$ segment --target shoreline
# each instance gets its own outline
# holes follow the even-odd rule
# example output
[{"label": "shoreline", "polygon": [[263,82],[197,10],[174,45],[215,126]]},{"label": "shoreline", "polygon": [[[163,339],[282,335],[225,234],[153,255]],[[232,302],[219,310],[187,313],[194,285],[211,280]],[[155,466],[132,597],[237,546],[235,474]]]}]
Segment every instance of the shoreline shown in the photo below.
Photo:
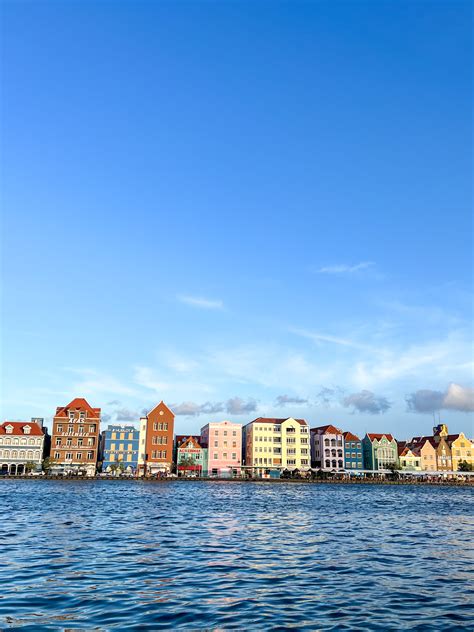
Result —
[{"label": "shoreline", "polygon": [[185,483],[194,482],[217,483],[239,483],[285,484],[324,485],[328,484],[341,485],[400,485],[454,487],[474,487],[474,480],[468,477],[464,480],[443,480],[439,481],[409,480],[354,479],[350,480],[324,479],[316,480],[294,479],[273,479],[205,478],[184,477],[180,478],[158,478],[110,477],[70,477],[48,476],[0,476],[0,480],[19,481],[49,481],[72,482],[87,482],[91,483],[102,481],[147,483]]}]

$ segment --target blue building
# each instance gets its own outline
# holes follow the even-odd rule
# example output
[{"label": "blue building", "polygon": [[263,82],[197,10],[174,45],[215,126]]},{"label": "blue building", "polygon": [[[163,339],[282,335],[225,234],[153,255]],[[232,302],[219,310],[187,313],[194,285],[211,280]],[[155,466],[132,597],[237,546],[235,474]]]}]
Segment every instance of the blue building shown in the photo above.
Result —
[{"label": "blue building", "polygon": [[139,430],[133,426],[129,425],[115,425],[109,425],[106,430],[102,433],[102,439],[101,443],[102,447],[102,472],[111,472],[116,471],[117,467],[125,472],[134,473],[137,471],[139,451]]},{"label": "blue building", "polygon": [[362,470],[364,467],[363,452],[362,443],[359,437],[350,432],[343,432],[344,440],[344,452],[345,470]]}]

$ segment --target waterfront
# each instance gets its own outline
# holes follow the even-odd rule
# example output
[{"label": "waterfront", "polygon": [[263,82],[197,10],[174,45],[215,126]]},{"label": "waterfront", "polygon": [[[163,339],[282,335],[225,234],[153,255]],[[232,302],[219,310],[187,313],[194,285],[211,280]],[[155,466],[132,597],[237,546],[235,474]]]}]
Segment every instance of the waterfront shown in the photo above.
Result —
[{"label": "waterfront", "polygon": [[84,629],[264,629],[289,627],[301,629],[457,629],[472,626],[474,590],[469,582],[473,572],[474,496],[470,488],[374,485],[369,486],[203,482],[148,484],[138,481],[47,481],[5,480],[0,487],[1,526],[0,627],[28,630]]}]

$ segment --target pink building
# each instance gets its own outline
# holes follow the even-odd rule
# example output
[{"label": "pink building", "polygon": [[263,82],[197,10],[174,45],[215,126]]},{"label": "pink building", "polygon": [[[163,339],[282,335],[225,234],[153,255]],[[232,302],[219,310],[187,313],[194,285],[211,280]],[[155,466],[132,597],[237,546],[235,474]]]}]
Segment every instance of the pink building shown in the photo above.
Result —
[{"label": "pink building", "polygon": [[208,445],[208,470],[209,476],[225,476],[240,475],[242,448],[242,425],[228,421],[212,422],[205,425],[201,430],[201,442]]}]

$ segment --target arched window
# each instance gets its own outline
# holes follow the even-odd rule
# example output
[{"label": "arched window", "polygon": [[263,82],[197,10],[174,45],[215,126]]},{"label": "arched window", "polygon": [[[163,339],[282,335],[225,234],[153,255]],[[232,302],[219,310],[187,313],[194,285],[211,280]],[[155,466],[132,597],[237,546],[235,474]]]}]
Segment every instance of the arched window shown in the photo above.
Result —
[{"label": "arched window", "polygon": [[26,438],[22,437],[20,441],[21,446],[22,445],[26,445],[27,441]]},{"label": "arched window", "polygon": [[10,458],[10,452],[9,450],[5,450],[4,453],[4,458],[6,458],[6,459]]},{"label": "arched window", "polygon": [[35,440],[34,438],[30,438],[28,441],[29,446],[30,445],[34,445],[35,444]]},{"label": "arched window", "polygon": [[25,457],[25,450],[20,450],[19,453],[19,458],[24,459]]},{"label": "arched window", "polygon": [[28,450],[27,457],[28,459],[32,459],[33,457],[33,452],[32,450]]},{"label": "arched window", "polygon": [[330,460],[326,460],[325,463],[325,467],[329,468],[330,466]]},{"label": "arched window", "polygon": [[13,441],[13,445],[19,445],[19,440],[18,438],[14,438]]},{"label": "arched window", "polygon": [[18,458],[18,454],[17,450],[12,450],[11,455],[12,458]]},{"label": "arched window", "polygon": [[35,459],[39,459],[40,457],[40,451],[36,450],[34,454]]}]

